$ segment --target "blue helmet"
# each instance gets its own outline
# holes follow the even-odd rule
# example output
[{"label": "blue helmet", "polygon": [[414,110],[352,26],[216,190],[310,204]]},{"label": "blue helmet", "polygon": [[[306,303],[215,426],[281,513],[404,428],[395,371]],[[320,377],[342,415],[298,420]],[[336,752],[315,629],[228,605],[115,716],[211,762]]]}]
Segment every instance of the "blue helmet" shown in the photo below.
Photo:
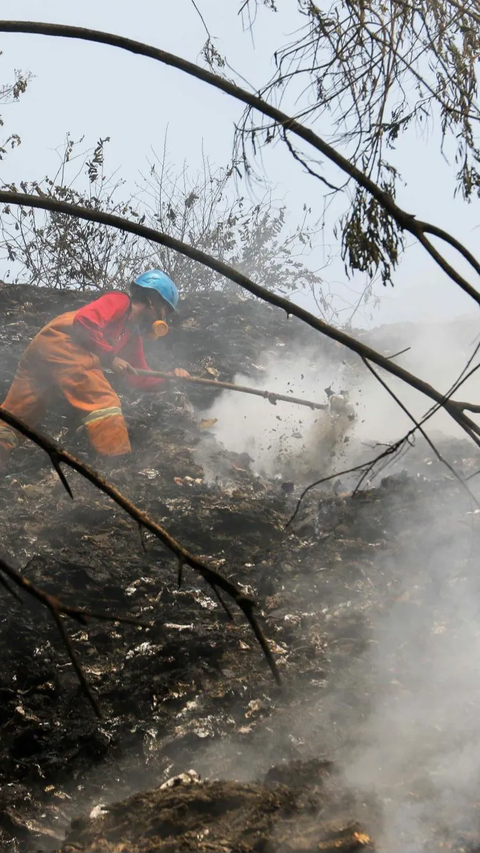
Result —
[{"label": "blue helmet", "polygon": [[136,278],[134,283],[139,286],[149,288],[156,290],[165,301],[170,305],[173,310],[176,310],[179,299],[179,295],[177,287],[167,274],[157,269],[153,269],[145,272]]}]

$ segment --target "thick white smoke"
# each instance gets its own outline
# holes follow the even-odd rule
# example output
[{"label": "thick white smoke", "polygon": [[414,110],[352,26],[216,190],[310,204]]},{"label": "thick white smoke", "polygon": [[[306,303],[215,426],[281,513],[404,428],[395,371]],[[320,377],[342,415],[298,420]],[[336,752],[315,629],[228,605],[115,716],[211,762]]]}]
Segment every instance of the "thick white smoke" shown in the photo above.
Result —
[{"label": "thick white smoke", "polygon": [[[475,828],[474,809],[480,774],[480,686],[478,676],[480,668],[480,585],[471,557],[480,522],[480,515],[467,499],[447,500],[441,520],[433,520],[422,541],[418,534],[409,540],[403,536],[402,549],[397,549],[395,571],[401,592],[375,625],[368,668],[372,675],[373,712],[360,727],[357,749],[348,755],[345,773],[349,786],[366,794],[374,794],[381,805],[382,819],[377,830],[376,847],[380,853],[428,853],[451,848],[450,844]],[[390,533],[394,533],[398,521],[392,517]]]},{"label": "thick white smoke", "polygon": [[[229,450],[250,455],[254,469],[265,475],[286,477],[300,483],[332,473],[337,468],[347,468],[372,457],[372,448],[398,440],[412,428],[413,423],[359,359],[348,356],[338,347],[338,363],[319,358],[318,351],[302,350],[275,359],[270,352],[258,356],[259,373],[256,379],[239,374],[233,379],[237,383],[321,402],[328,401],[324,390],[331,386],[336,393],[346,389],[357,416],[354,424],[333,419],[327,413],[281,402],[274,407],[262,398],[226,391],[219,396],[203,418],[215,422],[211,429],[218,441]],[[394,354],[390,345],[408,347],[408,351],[395,359],[398,364],[417,375],[443,393],[447,392],[460,374],[475,347],[474,325],[470,321],[419,326],[413,324],[374,331],[364,337],[386,355]],[[384,371],[379,372],[416,419],[420,420],[433,404],[429,398]],[[462,431],[443,410],[428,420],[426,428],[429,434],[462,437]],[[456,399],[480,400],[480,371],[477,371],[456,393]],[[199,446],[198,460],[206,469],[207,476],[216,477],[215,465]]]},{"label": "thick white smoke", "polygon": [[[372,640],[361,666],[370,677],[371,715],[352,720],[352,737],[348,753],[343,756],[346,784],[365,798],[373,794],[380,806],[381,820],[375,830],[375,844],[380,853],[430,853],[446,849],[476,828],[474,810],[480,774],[480,617],[480,584],[472,557],[477,547],[480,517],[477,503],[459,490],[453,498],[445,482],[445,502],[440,517],[425,512],[429,491],[414,497],[416,513],[426,521],[411,535],[403,529],[400,516],[391,515],[385,534],[395,545],[392,558],[392,596],[372,618]],[[288,468],[287,460],[300,479],[309,470],[350,465],[372,455],[372,445],[397,441],[413,424],[361,363],[347,369],[339,358],[338,372],[313,362],[310,354],[303,354],[288,365],[269,363],[257,386],[323,401],[323,388],[333,384],[335,392],[347,387],[359,417],[348,433],[337,434],[334,459],[327,436],[328,417],[280,404],[275,409],[263,400],[225,393],[217,400],[207,416],[219,419],[215,427],[218,438],[227,448],[251,454],[255,466],[271,475]],[[475,333],[470,322],[405,328],[404,346],[412,348],[396,361],[445,393],[460,374],[475,347]],[[430,400],[385,374],[381,374],[418,419],[430,408]],[[427,429],[432,436],[466,437],[443,411],[428,422]],[[480,370],[456,393],[457,398],[480,402]],[[305,707],[297,728],[306,736],[312,725],[312,709]],[[382,572],[381,561],[372,564],[370,579],[374,590],[377,571]],[[335,718],[335,690],[329,700],[331,720]],[[316,747],[324,754],[329,735],[324,727],[326,741]],[[237,376],[237,380],[251,385],[253,380]],[[384,336],[382,350],[389,355]]]},{"label": "thick white smoke", "polygon": [[[307,407],[280,401],[274,406],[264,398],[225,390],[204,415],[205,421],[215,421],[211,428],[217,440],[230,451],[248,454],[252,461],[252,467],[261,474],[271,477],[291,477],[301,482],[310,475],[330,469],[333,461],[342,450],[344,439],[351,426],[348,421],[331,417],[330,411],[315,410]],[[262,358],[263,368],[256,380],[241,374],[235,376],[234,383],[327,404],[328,397],[324,390],[331,386],[336,393],[342,390],[346,381],[344,366],[340,362],[339,369],[332,371],[331,364],[319,360],[318,355],[304,351],[289,359],[275,360],[269,355]],[[207,476],[213,477],[216,473],[214,464],[209,462],[200,445],[197,459],[206,469]]]}]

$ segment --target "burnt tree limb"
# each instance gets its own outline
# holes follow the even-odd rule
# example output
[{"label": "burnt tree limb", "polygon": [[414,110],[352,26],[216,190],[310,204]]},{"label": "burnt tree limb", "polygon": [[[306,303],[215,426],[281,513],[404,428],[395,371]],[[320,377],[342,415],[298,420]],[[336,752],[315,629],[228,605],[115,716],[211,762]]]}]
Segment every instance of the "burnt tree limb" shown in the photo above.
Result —
[{"label": "burnt tree limb", "polygon": [[[4,559],[0,557],[0,580],[3,586],[18,600],[22,601],[15,588],[16,587],[40,602],[50,613],[56,624],[80,683],[82,690],[99,718],[102,716],[99,704],[90,687],[80,662],[75,652],[69,635],[62,620],[61,616],[67,616],[85,627],[90,619],[95,619],[147,627],[147,623],[137,619],[116,614],[97,612],[67,604],[58,597],[47,592],[34,584]],[[6,581],[4,576],[8,577],[10,584]],[[10,583],[15,584],[11,588]]]},{"label": "burnt tree limb", "polygon": [[87,464],[82,462],[47,436],[41,434],[0,406],[0,419],[45,451],[69,495],[73,497],[70,487],[61,468],[62,464],[74,470],[109,497],[143,528],[151,532],[174,554],[182,565],[188,565],[198,573],[213,589],[217,595],[220,589],[233,600],[244,614],[252,629],[277,683],[281,683],[279,672],[267,641],[254,613],[255,602],[233,583],[195,556],[146,513],[141,510],[121,492]]},{"label": "burnt tree limb", "polygon": [[165,233],[118,216],[74,205],[46,196],[41,197],[9,190],[0,190],[0,204],[7,205],[11,204],[47,210],[110,226],[136,235],[169,248],[217,272],[262,300],[285,311],[289,315],[293,315],[327,337],[343,345],[360,356],[400,379],[444,408],[448,413],[480,447],[480,426],[465,414],[464,410],[472,409],[476,411],[479,407],[469,403],[451,400],[449,395],[444,395],[412,373],[401,367],[392,360],[342,330],[331,325],[283,297],[254,282],[240,271],[200,250]]}]

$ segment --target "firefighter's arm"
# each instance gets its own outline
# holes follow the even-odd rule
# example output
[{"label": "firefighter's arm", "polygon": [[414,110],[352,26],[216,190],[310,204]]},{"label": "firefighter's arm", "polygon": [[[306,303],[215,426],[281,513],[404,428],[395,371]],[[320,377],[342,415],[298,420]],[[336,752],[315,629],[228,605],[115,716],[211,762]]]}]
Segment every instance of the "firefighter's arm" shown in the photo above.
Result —
[{"label": "firefighter's arm", "polygon": [[143,370],[149,370],[151,369],[146,361],[144,351],[142,339],[139,335],[134,335],[129,340],[126,345],[122,350],[122,353],[131,370],[123,373],[127,385],[138,389],[152,391],[157,390],[166,382],[162,377],[156,377],[140,376],[136,375],[136,368]]}]

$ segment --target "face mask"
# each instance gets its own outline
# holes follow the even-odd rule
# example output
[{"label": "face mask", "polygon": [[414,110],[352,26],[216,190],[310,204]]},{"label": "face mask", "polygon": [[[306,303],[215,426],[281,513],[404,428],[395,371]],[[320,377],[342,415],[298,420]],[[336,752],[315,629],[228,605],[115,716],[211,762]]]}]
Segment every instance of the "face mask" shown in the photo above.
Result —
[{"label": "face mask", "polygon": [[168,334],[169,328],[167,323],[163,320],[158,320],[152,324],[151,331],[150,335],[149,335],[152,339],[156,339],[164,336]]}]

